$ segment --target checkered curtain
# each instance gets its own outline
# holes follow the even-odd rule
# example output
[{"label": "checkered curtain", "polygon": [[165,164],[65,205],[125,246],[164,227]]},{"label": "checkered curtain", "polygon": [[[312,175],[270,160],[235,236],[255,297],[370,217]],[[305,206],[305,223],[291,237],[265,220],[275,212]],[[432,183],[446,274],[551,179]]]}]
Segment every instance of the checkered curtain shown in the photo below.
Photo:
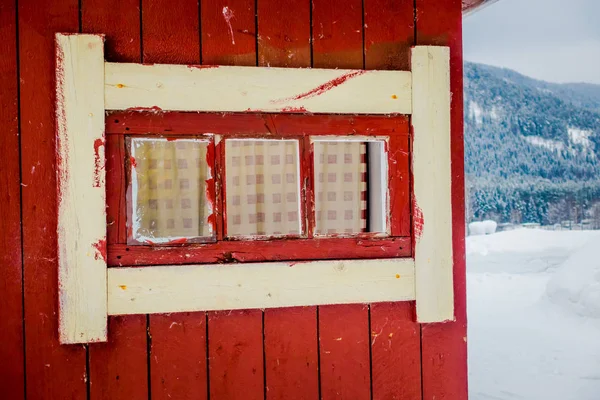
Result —
[{"label": "checkered curtain", "polygon": [[206,182],[209,173],[206,160],[208,142],[190,139],[181,139],[170,141],[163,139],[135,138],[129,143],[132,160],[132,199],[133,239],[140,241],[161,242],[183,237],[188,238],[213,236],[207,218],[210,212],[206,198]]},{"label": "checkered curtain", "polygon": [[227,236],[268,235],[300,235],[299,162],[299,149],[297,140],[237,140],[231,139],[226,141],[225,147],[227,232]]},{"label": "checkered curtain", "polygon": [[322,235],[329,234],[353,234],[367,231],[367,186],[366,143],[352,142],[314,142],[315,162],[316,234]]}]

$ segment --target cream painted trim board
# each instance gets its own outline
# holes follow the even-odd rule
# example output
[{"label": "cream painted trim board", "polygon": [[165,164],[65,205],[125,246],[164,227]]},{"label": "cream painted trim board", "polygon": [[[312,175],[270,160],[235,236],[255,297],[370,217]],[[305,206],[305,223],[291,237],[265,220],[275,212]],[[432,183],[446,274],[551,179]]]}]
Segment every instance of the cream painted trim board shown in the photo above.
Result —
[{"label": "cream painted trim board", "polygon": [[452,228],[450,141],[450,103],[451,99],[450,86],[449,48],[445,47],[420,46],[412,49],[413,107],[412,124],[414,133],[412,158],[414,183],[413,226],[415,242],[415,272],[417,320],[422,323],[447,321],[454,319]]},{"label": "cream painted trim board", "polygon": [[131,108],[151,108],[169,111],[243,112],[250,111],[373,114],[411,114],[411,73],[404,71],[381,71],[314,69],[216,66],[206,67],[177,65],[114,63],[106,63],[105,106],[107,110],[119,110]]},{"label": "cream painted trim board", "polygon": [[405,258],[400,259],[321,261],[290,263],[286,262],[223,265],[219,264],[178,266],[162,266],[131,268],[111,268],[108,272],[108,311],[111,315],[242,309],[259,309],[297,306],[400,301],[414,300],[414,260]]},{"label": "cream painted trim board", "polygon": [[107,340],[106,243],[106,221],[104,133],[104,68],[103,35],[66,35],[56,34],[57,68],[56,88],[57,92],[57,137],[58,225],[59,330],[60,343],[87,343]]}]

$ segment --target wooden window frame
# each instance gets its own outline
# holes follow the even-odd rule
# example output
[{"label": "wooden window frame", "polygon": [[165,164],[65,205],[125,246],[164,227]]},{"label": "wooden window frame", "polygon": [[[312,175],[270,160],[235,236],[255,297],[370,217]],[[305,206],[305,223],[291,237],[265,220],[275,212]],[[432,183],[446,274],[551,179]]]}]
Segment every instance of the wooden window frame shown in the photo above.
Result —
[{"label": "wooden window frame", "polygon": [[[105,63],[102,35],[80,34],[56,34],[56,45],[58,224],[59,338],[61,343],[87,343],[107,340],[107,317],[111,315],[379,302],[416,300],[417,322],[423,323],[447,321],[454,319],[450,153],[450,60],[448,47],[414,46],[411,55],[411,71],[380,71],[127,64]],[[408,236],[402,236],[403,253],[409,247],[411,251],[381,259],[339,259],[311,261],[262,262],[219,264],[219,254],[211,264],[199,264],[204,256],[200,251],[193,257],[179,248],[159,250],[179,254],[169,260],[183,265],[108,268],[114,253],[112,243],[107,254],[107,236],[112,239],[120,224],[106,223],[106,208],[123,206],[106,196],[106,187],[126,174],[119,156],[107,159],[106,154],[120,154],[125,137],[111,134],[111,122],[105,124],[105,111],[124,111],[129,109],[154,112],[137,124],[141,127],[153,118],[169,119],[173,112],[236,113],[231,118],[247,118],[265,113],[362,114],[345,120],[354,120],[362,135],[369,131],[368,115],[410,115],[410,147],[412,191],[405,199],[405,207],[411,207]],[[371,238],[350,238],[349,248],[360,248],[360,242]],[[184,123],[177,129],[197,133],[197,125]],[[233,253],[244,245],[244,241],[229,241]],[[247,133],[256,134],[260,129],[249,124]],[[344,239],[317,239],[321,244]],[[281,121],[293,116],[276,114]],[[237,261],[261,261],[242,257]],[[253,121],[265,126],[262,118]],[[135,124],[127,124],[130,134]]]},{"label": "wooden window frame", "polygon": [[[227,114],[174,112],[158,113],[139,111],[126,111],[107,114],[106,121],[107,158],[114,157],[118,160],[106,169],[107,179],[111,184],[107,189],[108,204],[118,206],[108,207],[108,266],[136,266],[211,263],[377,258],[411,257],[412,253],[410,229],[409,125],[406,116],[368,116],[281,114]],[[123,147],[127,137],[194,138],[213,140],[209,148],[214,160],[212,175],[217,182],[209,189],[214,214],[216,239],[200,243],[189,243],[179,240],[164,244],[129,244],[126,224],[131,210],[125,210],[123,194],[127,192],[129,169],[122,166],[128,164],[127,149]],[[225,201],[224,140],[242,138],[271,139],[297,139],[300,147],[300,168],[303,236],[253,237],[251,241],[244,237],[225,237],[226,216]],[[365,233],[361,234],[314,236],[315,218],[314,211],[315,206],[314,151],[313,140],[329,139],[334,140],[385,140],[387,161],[389,171],[387,176],[390,217],[387,222],[389,233]]]}]

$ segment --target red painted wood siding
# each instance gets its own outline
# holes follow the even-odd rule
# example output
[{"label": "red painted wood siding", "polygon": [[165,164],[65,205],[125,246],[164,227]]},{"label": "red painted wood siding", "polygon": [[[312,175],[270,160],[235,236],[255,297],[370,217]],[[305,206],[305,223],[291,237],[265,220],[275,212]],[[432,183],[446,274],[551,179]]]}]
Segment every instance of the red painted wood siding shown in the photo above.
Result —
[{"label": "red painted wood siding", "polygon": [[[290,0],[183,0],[175,3],[163,0],[17,0],[0,4],[0,32],[2,36],[0,67],[0,173],[0,287],[4,296],[0,316],[0,398],[5,399],[254,399],[467,399],[463,189],[461,0],[316,0],[299,2]],[[106,33],[106,56],[109,61],[297,67],[408,69],[410,45],[421,44],[450,45],[452,62],[452,159],[456,322],[421,326],[414,322],[414,303],[310,307],[287,309],[116,317],[109,318],[109,343],[66,347],[58,344],[56,231],[54,88],[54,32]],[[109,242],[119,243],[126,234],[111,222],[121,214],[123,203],[108,200]],[[122,164],[124,155],[118,152],[107,161],[110,169]],[[404,235],[409,233],[410,217],[393,228]],[[118,135],[110,135],[106,147],[123,148]]]}]

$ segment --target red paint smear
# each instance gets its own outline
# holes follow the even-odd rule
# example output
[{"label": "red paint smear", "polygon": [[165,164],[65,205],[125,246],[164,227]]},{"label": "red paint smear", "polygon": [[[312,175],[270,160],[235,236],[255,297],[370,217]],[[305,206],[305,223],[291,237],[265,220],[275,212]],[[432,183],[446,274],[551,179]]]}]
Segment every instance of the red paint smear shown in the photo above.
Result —
[{"label": "red paint smear", "polygon": [[153,107],[134,107],[128,108],[124,111],[149,111],[156,112],[163,111],[160,107],[156,106],[151,106]]},{"label": "red paint smear", "polygon": [[413,201],[413,219],[414,233],[415,239],[419,239],[421,235],[423,230],[424,223],[424,219],[422,211],[416,202],[417,201]]},{"label": "red paint smear", "polygon": [[298,113],[303,113],[308,111],[303,106],[297,107],[289,106],[281,109],[281,112]]},{"label": "red paint smear", "polygon": [[99,138],[94,141],[94,168],[93,187],[101,187],[101,172],[104,168],[103,161],[104,161],[100,155],[100,147],[105,145],[104,138]]},{"label": "red paint smear", "polygon": [[270,101],[273,103],[279,103],[294,100],[308,99],[314,97],[321,95],[326,92],[344,83],[348,80],[355,77],[362,75],[368,71],[362,70],[357,71],[353,71],[340,76],[321,85],[307,92],[297,95],[293,97]]},{"label": "red paint smear", "polygon": [[107,245],[106,238],[100,240],[92,245],[96,250],[96,254],[94,256],[95,260],[97,260],[102,259],[105,263],[107,260]]},{"label": "red paint smear", "polygon": [[177,140],[178,138],[179,137],[167,136],[166,139],[168,142]]},{"label": "red paint smear", "polygon": [[188,243],[188,239],[186,238],[177,238],[179,239],[174,239],[170,241],[166,242],[157,243],[150,240],[145,240],[144,243],[149,244],[154,246],[157,245],[166,245],[164,246],[173,245],[180,245]]},{"label": "red paint smear", "polygon": [[131,167],[135,168],[137,167],[137,163],[135,158],[132,156],[131,155],[130,160]]},{"label": "red paint smear", "polygon": [[206,180],[206,198],[209,206],[212,212],[207,218],[207,222],[209,225],[212,231],[216,233],[216,218],[215,214],[216,194],[214,189],[215,187],[215,182],[212,176],[214,173],[213,168],[214,170],[215,163],[214,146],[209,146],[208,150],[206,153],[206,162],[208,166],[209,170],[211,174],[211,178]]},{"label": "red paint smear", "polygon": [[188,68],[193,69],[208,69],[219,68],[219,65],[187,65]]}]

